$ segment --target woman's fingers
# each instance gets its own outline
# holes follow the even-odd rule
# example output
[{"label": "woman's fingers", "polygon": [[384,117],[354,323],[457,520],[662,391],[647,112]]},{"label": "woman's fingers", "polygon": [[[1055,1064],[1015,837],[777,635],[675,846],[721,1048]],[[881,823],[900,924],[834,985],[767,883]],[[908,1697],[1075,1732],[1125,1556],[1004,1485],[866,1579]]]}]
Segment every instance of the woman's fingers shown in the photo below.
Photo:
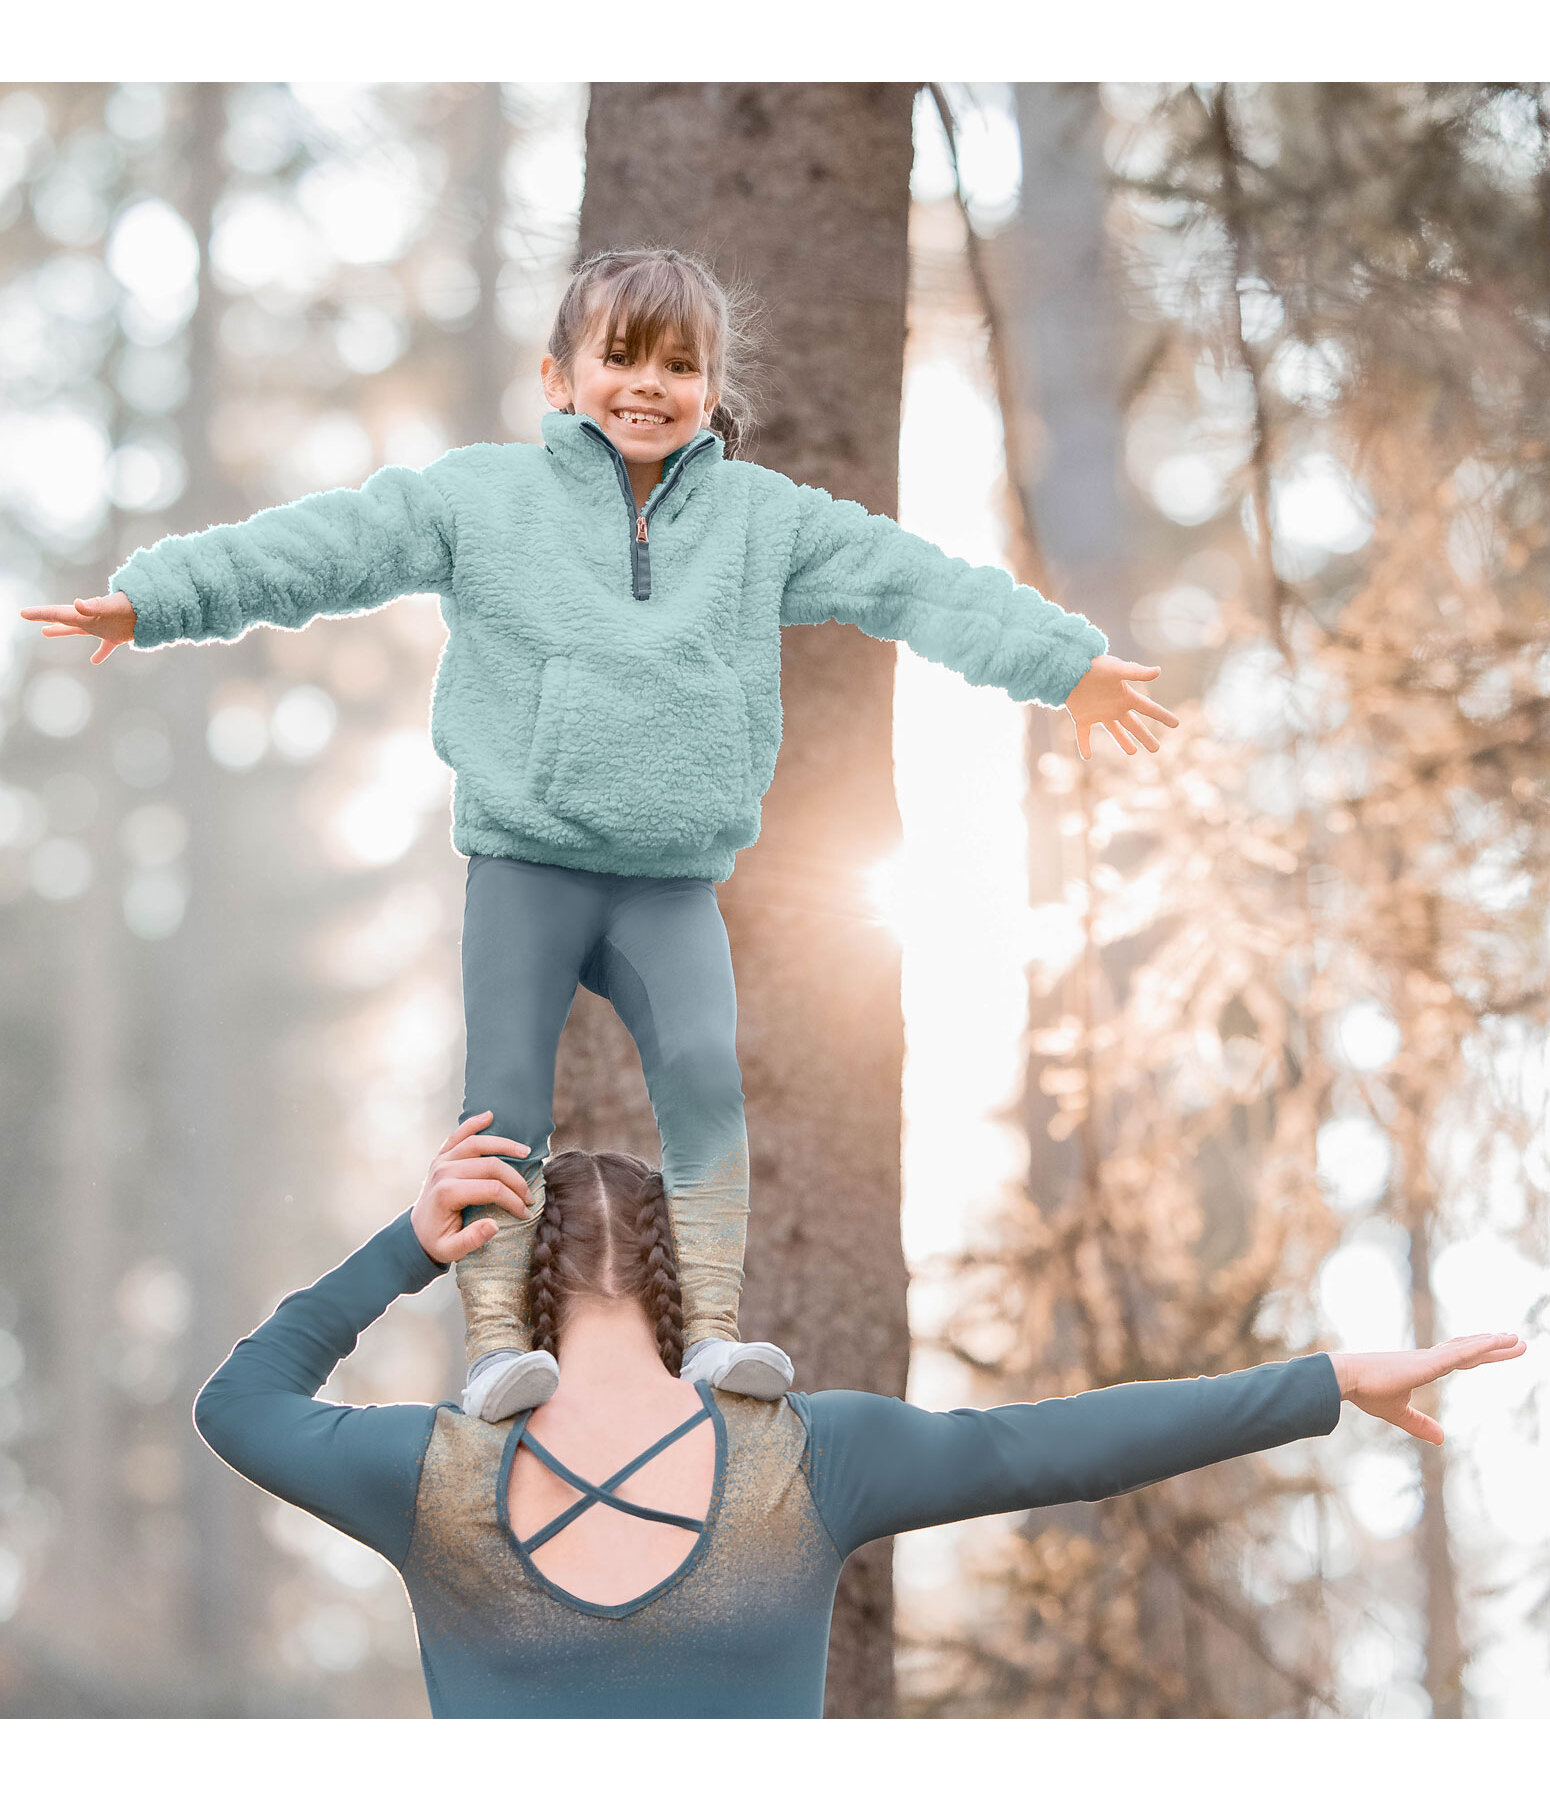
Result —
[{"label": "woman's fingers", "polygon": [[487,1111],[473,1116],[459,1123],[443,1142],[440,1148],[442,1152],[448,1151],[461,1141],[477,1132],[487,1123],[493,1120],[493,1112]]},{"label": "woman's fingers", "polygon": [[530,1209],[525,1191],[519,1192],[500,1179],[492,1176],[479,1179],[458,1179],[442,1183],[438,1191],[438,1196],[449,1212],[458,1212],[474,1206],[497,1205],[521,1218],[528,1218]]},{"label": "woman's fingers", "polygon": [[455,1179],[458,1184],[469,1182],[493,1183],[525,1203],[529,1196],[528,1185],[521,1173],[499,1157],[490,1156],[460,1161],[456,1164]]},{"label": "woman's fingers", "polygon": [[1394,1422],[1411,1434],[1424,1441],[1437,1445],[1444,1441],[1444,1433],[1440,1425],[1435,1419],[1411,1406],[1407,1405]]},{"label": "woman's fingers", "polygon": [[1526,1352],[1527,1343],[1512,1332],[1491,1334],[1478,1334],[1446,1341],[1431,1353],[1436,1363],[1437,1375],[1478,1366],[1483,1363],[1512,1359]]},{"label": "woman's fingers", "polygon": [[438,1246],[441,1253],[436,1260],[454,1262],[486,1244],[494,1237],[498,1228],[495,1221],[490,1219],[481,1219],[448,1235]]},{"label": "woman's fingers", "polygon": [[513,1156],[529,1154],[530,1147],[515,1140],[497,1136],[486,1136],[481,1133],[467,1138],[454,1147],[457,1156],[464,1157],[491,1154],[498,1156]]}]

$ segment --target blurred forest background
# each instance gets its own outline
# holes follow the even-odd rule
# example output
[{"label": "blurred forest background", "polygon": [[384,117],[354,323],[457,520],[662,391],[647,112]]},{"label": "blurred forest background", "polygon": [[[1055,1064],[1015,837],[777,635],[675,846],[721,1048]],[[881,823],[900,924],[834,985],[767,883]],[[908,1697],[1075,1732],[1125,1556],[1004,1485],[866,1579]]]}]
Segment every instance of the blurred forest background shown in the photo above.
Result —
[{"label": "blurred forest background", "polygon": [[[1477,1329],[1542,1330],[1547,1286],[1550,747],[1550,89],[1524,85],[477,86],[15,85],[0,88],[0,1120],[0,1715],[423,1716],[424,1695],[402,1586],[372,1552],[239,1482],[194,1437],[191,1397],[239,1334],[409,1202],[462,1097],[457,952],[462,872],[424,723],[442,628],[433,596],[410,597],[370,617],[88,666],[80,642],[46,642],[16,611],[99,591],[128,548],[476,440],[535,437],[543,338],[578,244],[684,233],[767,304],[767,405],[754,456],[890,511],[957,554],[998,561],[1103,625],[1117,653],[1164,665],[1157,693],[1185,719],[1158,756],[1076,758],[1065,715],[1021,708],[839,627],[787,635],[788,739],[763,841],[723,894],[738,958],[756,1181],[748,1324],[795,1333],[801,1385],[903,1386],[922,1404],[989,1403]],[[837,1620],[831,1712],[952,1716],[1542,1715],[1550,1712],[1550,1381],[1540,1345],[1441,1399],[1448,1446],[1424,1452],[1373,1424],[1110,1502],[918,1535],[865,1563]],[[462,1368],[451,1282],[395,1306],[325,1391],[352,1402],[446,1397]],[[611,1019],[579,1005],[563,1055],[559,1140],[651,1144],[634,1062]],[[877,1267],[853,1340],[817,1349],[828,1288]],[[646,175],[668,149],[677,186],[645,203]]]}]

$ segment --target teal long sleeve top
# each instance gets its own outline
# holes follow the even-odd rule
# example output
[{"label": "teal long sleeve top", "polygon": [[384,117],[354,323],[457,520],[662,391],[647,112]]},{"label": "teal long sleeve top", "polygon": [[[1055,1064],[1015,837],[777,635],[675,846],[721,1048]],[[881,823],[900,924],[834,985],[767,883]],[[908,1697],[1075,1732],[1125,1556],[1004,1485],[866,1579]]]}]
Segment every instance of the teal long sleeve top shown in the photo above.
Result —
[{"label": "teal long sleeve top", "polygon": [[721,439],[706,430],[667,460],[662,479],[638,515],[623,458],[591,418],[555,412],[543,419],[544,444],[467,445],[421,470],[384,467],[358,488],[328,491],[136,552],[111,578],[136,607],[136,646],[237,637],[257,623],[298,629],[319,615],[361,613],[409,592],[437,593],[448,632],[436,677],[431,724],[436,751],[454,771],[453,840],[458,849],[623,876],[728,878],[737,851],[755,840],[780,743],[780,627],[843,620],[1022,700],[1058,707],[1108,642],[1099,629],[995,569],[957,560],[884,518],[755,464],[724,459]]},{"label": "teal long sleeve top", "polygon": [[1210,1378],[1130,1384],[1040,1403],[935,1413],[870,1393],[839,1390],[764,1403],[700,1388],[716,1434],[715,1484],[703,1528],[678,1571],[636,1600],[612,1607],[581,1601],[544,1579],[508,1526],[505,1491],[526,1417],[492,1426],[448,1405],[345,1406],[313,1397],[360,1334],[397,1296],[419,1290],[444,1270],[422,1251],[406,1212],[309,1288],[291,1294],[213,1375],[196,1400],[195,1423],[208,1445],[238,1473],[380,1552],[400,1573],[413,1608],[431,1711],[438,1717],[590,1717],[821,1716],[829,1625],[839,1571],[850,1552],[874,1538],[969,1517],[1109,1497],[1193,1468],[1334,1429],[1341,1404],[1331,1360],[1322,1354]]}]

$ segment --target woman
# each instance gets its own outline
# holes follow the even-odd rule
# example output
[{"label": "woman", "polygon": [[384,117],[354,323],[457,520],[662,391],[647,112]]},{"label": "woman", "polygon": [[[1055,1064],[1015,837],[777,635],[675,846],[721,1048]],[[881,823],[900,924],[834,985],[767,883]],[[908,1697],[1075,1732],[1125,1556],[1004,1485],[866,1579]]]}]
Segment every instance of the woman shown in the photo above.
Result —
[{"label": "woman", "polygon": [[886,1397],[843,1390],[766,1402],[679,1381],[683,1319],[660,1175],[632,1157],[571,1151],[549,1159],[531,1282],[534,1345],[556,1352],[564,1377],[555,1399],[498,1426],[444,1406],[341,1407],[311,1397],[394,1297],[416,1291],[494,1234],[488,1215],[464,1227],[462,1209],[495,1203],[522,1217],[527,1199],[511,1139],[480,1135],[491,1114],[466,1120],[443,1144],[414,1206],[311,1287],[291,1295],[219,1368],[195,1402],[195,1423],[210,1447],[242,1475],[376,1549],[398,1568],[413,1604],[431,1710],[437,1716],[820,1716],[835,1581],[848,1553],[871,1539],[954,1519],[1112,1495],[1197,1467],[1335,1428],[1342,1398],[1434,1444],[1442,1430],[1409,1404],[1411,1391],[1453,1370],[1518,1356],[1527,1346],[1510,1333],[1458,1339],[1428,1351],[1307,1357],[1213,1378],[1122,1385],[1061,1400],[935,1415]]}]

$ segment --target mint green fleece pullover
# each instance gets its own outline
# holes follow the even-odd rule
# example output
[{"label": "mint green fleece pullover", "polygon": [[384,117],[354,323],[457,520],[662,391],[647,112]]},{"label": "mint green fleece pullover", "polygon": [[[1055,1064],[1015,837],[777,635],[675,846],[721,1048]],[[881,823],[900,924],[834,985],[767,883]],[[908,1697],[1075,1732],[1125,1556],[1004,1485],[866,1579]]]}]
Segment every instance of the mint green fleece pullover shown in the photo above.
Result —
[{"label": "mint green fleece pullover", "polygon": [[458,850],[617,875],[727,879],[737,851],[755,841],[781,738],[780,627],[843,620],[1021,700],[1058,707],[1108,641],[1099,629],[993,568],[971,566],[866,510],[753,463],[724,460],[721,440],[706,430],[673,456],[638,519],[623,459],[592,419],[554,411],[542,420],[544,444],[477,444],[451,451],[422,472],[388,466],[355,489],[331,490],[134,553],[111,580],[136,607],[136,646],[238,637],[257,622],[294,629],[321,615],[362,613],[409,592],[436,592],[448,630],[431,707],[433,745],[454,771],[453,840]]}]

